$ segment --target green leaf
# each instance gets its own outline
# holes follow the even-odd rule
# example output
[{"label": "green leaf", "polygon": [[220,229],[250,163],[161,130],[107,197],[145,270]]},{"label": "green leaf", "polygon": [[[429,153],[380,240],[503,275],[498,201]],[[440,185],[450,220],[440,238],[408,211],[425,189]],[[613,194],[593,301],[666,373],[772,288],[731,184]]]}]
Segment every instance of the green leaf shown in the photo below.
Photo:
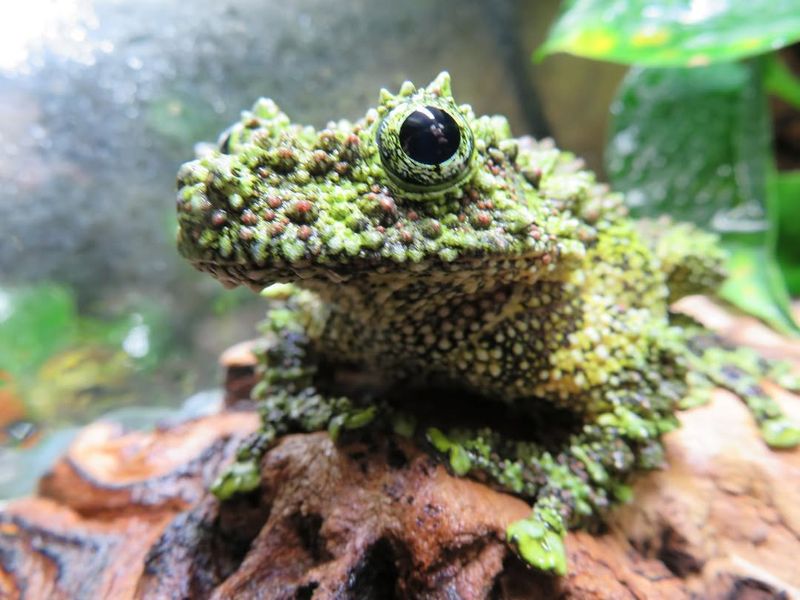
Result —
[{"label": "green leaf", "polygon": [[558,52],[566,52],[589,58],[647,66],[698,66],[758,55],[790,44],[800,39],[800,0],[663,0],[657,3],[650,0],[575,0],[567,3],[544,44],[536,53],[537,58]]},{"label": "green leaf", "polygon": [[796,296],[800,295],[800,239],[800,171],[788,171],[774,174],[771,180],[777,211],[777,243],[776,254],[790,294]]},{"label": "green leaf", "polygon": [[690,221],[720,234],[732,251],[731,265],[732,279],[723,287],[722,295],[740,308],[763,319],[781,331],[800,334],[789,310],[787,293],[774,256],[774,239],[777,226],[775,215],[767,216],[768,177],[771,167],[770,129],[763,83],[763,65],[759,60],[748,63],[726,63],[695,69],[634,69],[626,77],[612,106],[612,131],[606,153],[607,170],[614,187],[626,192],[633,213],[638,216],[669,214],[677,219]]},{"label": "green leaf", "polygon": [[[666,213],[719,231],[763,231],[766,227],[763,192],[763,174],[751,172],[763,170],[762,160],[768,155],[768,132],[762,118],[751,115],[752,89],[758,86],[758,76],[748,64],[728,63],[703,68],[632,69],[624,80],[612,105],[611,133],[605,156],[607,171],[614,186],[625,192],[635,216],[653,216]],[[751,185],[753,178],[761,180],[760,191]]]},{"label": "green leaf", "polygon": [[761,319],[783,333],[800,334],[800,329],[794,321],[789,306],[789,299],[780,269],[765,244],[752,245],[746,242],[728,242],[728,246],[731,253],[729,268],[730,275],[720,291],[720,296],[745,311]]},{"label": "green leaf", "polygon": [[800,108],[800,81],[777,54],[772,54],[767,58],[765,70],[765,86],[768,93],[771,93],[797,108]]}]

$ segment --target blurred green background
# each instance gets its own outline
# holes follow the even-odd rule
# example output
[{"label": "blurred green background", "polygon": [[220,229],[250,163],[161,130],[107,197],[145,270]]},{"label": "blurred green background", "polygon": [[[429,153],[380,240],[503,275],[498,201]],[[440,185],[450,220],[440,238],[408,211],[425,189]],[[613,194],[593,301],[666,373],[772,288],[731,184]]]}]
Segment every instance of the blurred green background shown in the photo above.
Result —
[{"label": "blurred green background", "polygon": [[751,0],[746,6],[734,0],[635,1],[479,0],[296,0],[197,0],[190,5],[176,0],[30,0],[0,6],[0,475],[0,498],[25,493],[79,425],[106,413],[130,426],[145,426],[164,418],[197,414],[219,404],[217,357],[227,346],[251,336],[263,309],[256,295],[244,290],[226,291],[182,262],[174,248],[174,177],[180,163],[192,158],[196,142],[210,141],[259,96],[270,96],[296,120],[319,126],[332,118],[358,118],[376,101],[379,88],[395,89],[407,78],[423,84],[444,68],[452,72],[455,95],[481,113],[505,113],[517,134],[549,135],[628,195],[634,213],[646,215],[669,213],[719,231],[732,251],[733,277],[723,296],[789,334],[798,330],[789,313],[789,294],[800,291],[800,175],[790,171],[800,163],[800,86],[792,73],[800,67],[800,52],[790,45],[800,39],[800,0]]}]

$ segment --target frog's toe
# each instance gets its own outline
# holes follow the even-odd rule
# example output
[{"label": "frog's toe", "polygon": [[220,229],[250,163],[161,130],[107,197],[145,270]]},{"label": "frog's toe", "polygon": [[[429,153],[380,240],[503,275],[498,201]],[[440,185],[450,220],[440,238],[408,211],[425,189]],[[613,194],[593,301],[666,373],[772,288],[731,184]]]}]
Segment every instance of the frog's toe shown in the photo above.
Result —
[{"label": "frog's toe", "polygon": [[507,539],[515,548],[521,557],[532,566],[540,570],[563,576],[567,574],[567,562],[563,534],[553,529],[545,522],[532,517],[514,522],[507,529]]},{"label": "frog's toe", "polygon": [[792,392],[800,392],[800,376],[794,372],[789,364],[785,363],[779,363],[770,371],[769,376],[781,387]]},{"label": "frog's toe", "polygon": [[214,495],[221,500],[226,500],[237,494],[253,491],[259,487],[261,480],[261,473],[256,460],[246,460],[235,462],[224,471],[215,481],[211,486],[211,490]]},{"label": "frog's toe", "polygon": [[784,416],[777,417],[768,419],[762,422],[760,426],[761,433],[765,441],[770,447],[777,448],[792,448],[800,444],[800,427]]}]

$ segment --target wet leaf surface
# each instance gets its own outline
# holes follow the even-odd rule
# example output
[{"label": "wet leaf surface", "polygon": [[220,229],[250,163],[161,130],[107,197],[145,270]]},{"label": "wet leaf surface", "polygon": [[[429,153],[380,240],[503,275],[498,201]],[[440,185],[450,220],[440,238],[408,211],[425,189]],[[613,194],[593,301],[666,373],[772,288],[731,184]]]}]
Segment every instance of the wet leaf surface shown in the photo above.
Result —
[{"label": "wet leaf surface", "polygon": [[796,0],[727,0],[711,1],[683,0],[667,2],[655,2],[644,0],[576,0],[568,4],[554,25],[547,40],[537,53],[539,57],[558,52],[566,52],[585,57],[629,64],[652,66],[698,66],[752,56],[782,47],[800,39],[800,2]]},{"label": "wet leaf surface", "polygon": [[792,316],[789,300],[781,271],[767,247],[761,244],[751,245],[747,243],[729,243],[730,256],[729,265],[729,277],[720,291],[720,296],[745,311],[765,321],[781,332],[787,333],[800,334],[800,330]]},{"label": "wet leaf surface", "polygon": [[768,179],[771,165],[769,125],[760,62],[726,63],[695,69],[634,69],[627,76],[612,107],[612,130],[606,153],[608,175],[615,187],[625,192],[633,213],[639,216],[672,215],[675,219],[691,221],[719,233],[731,251],[731,279],[722,291],[723,297],[744,310],[761,318],[783,332],[800,333],[788,309],[788,295],[773,253],[778,223],[776,214],[767,215]]},{"label": "wet leaf surface", "polygon": [[763,198],[745,197],[746,189],[740,188],[738,179],[749,176],[750,165],[746,162],[758,140],[742,140],[751,124],[742,122],[744,107],[743,89],[754,83],[754,75],[747,66],[733,63],[698,69],[634,69],[626,77],[612,106],[611,134],[606,151],[606,163],[609,176],[614,185],[627,193],[627,200],[636,215],[647,216],[668,213],[678,219],[687,220],[722,231],[747,229],[759,230],[765,227]]}]

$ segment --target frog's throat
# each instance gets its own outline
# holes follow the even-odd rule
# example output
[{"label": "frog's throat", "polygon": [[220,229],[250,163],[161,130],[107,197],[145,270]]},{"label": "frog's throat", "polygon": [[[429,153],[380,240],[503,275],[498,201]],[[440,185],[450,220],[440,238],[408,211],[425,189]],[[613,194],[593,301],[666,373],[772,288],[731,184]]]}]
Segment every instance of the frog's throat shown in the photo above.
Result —
[{"label": "frog's throat", "polygon": [[[470,372],[475,368],[489,368],[498,357],[487,355],[500,349],[511,351],[511,337],[506,333],[510,327],[518,327],[532,315],[530,300],[537,295],[542,295],[557,303],[557,291],[563,287],[560,282],[537,279],[541,273],[487,268],[482,271],[459,272],[448,277],[442,273],[426,278],[372,275],[338,285],[329,281],[314,279],[301,284],[321,297],[330,310],[325,330],[320,341],[325,355],[341,360],[374,367],[384,373],[418,376],[422,379],[452,380],[481,393],[507,391],[509,382],[492,379],[489,373]],[[504,336],[505,342],[497,343],[498,335]]]}]

